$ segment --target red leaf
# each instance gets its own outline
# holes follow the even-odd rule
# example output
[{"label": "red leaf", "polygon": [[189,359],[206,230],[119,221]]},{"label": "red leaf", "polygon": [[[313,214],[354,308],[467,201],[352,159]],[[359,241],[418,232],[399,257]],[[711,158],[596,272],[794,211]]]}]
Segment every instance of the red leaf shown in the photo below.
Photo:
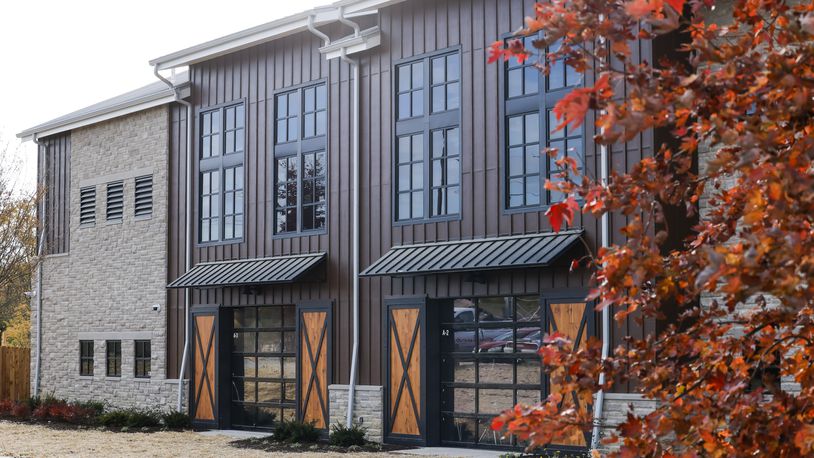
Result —
[{"label": "red leaf", "polygon": [[561,124],[557,126],[557,130],[562,130],[565,126],[570,124],[573,129],[578,128],[583,122],[590,105],[590,98],[594,89],[584,88],[574,90],[561,99],[555,106],[553,110],[557,119]]},{"label": "red leaf", "polygon": [[686,3],[686,0],[664,0],[680,14],[683,12],[683,8],[685,3]]},{"label": "red leaf", "polygon": [[569,197],[564,201],[551,205],[545,214],[548,218],[551,225],[554,231],[558,233],[561,228],[564,220],[569,225],[573,221],[573,217],[575,212],[579,211],[579,205],[573,197]]}]

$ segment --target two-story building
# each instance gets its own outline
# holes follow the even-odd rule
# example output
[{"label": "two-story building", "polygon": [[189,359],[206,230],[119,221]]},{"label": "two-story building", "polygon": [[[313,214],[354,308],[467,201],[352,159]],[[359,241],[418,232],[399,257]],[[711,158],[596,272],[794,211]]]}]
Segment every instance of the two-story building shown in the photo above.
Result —
[{"label": "two-story building", "polygon": [[[34,386],[38,393],[163,409],[184,407],[201,427],[265,429],[280,419],[300,418],[325,429],[333,422],[360,421],[374,440],[418,444],[503,448],[517,447],[488,428],[492,417],[519,402],[533,403],[545,397],[550,388],[536,353],[544,334],[556,329],[581,342],[599,332],[593,305],[585,301],[590,271],[569,269],[571,260],[601,246],[601,221],[579,215],[568,230],[553,233],[544,212],[561,197],[544,189],[545,179],[558,171],[541,149],[555,147],[595,175],[601,167],[590,118],[581,129],[558,131],[551,109],[569,90],[592,82],[559,61],[547,77],[531,65],[487,64],[488,46],[521,27],[534,2],[527,0],[343,0],[329,6],[286,17],[150,61],[162,81],[22,132],[40,144],[40,181],[47,193],[41,213],[45,251],[41,289],[33,314]],[[646,135],[608,151],[610,168],[620,170],[652,152],[655,137]],[[657,324],[632,318],[607,336],[614,345],[656,328]],[[618,416],[636,396],[609,392],[605,398],[606,419]],[[577,430],[570,441],[553,448],[585,449],[592,437]],[[627,218],[613,214],[607,228],[613,241]],[[654,61],[654,49],[635,47],[640,59]]]}]

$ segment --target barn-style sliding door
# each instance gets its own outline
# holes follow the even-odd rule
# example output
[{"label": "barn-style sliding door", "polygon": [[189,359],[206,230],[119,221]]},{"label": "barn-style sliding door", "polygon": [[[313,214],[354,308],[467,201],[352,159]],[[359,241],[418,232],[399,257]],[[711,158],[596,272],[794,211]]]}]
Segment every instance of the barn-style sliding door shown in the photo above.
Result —
[{"label": "barn-style sliding door", "polygon": [[331,381],[331,303],[315,303],[313,304],[302,304],[298,306],[298,373],[298,417],[305,422],[313,422],[316,427],[327,432],[330,422],[328,387]]},{"label": "barn-style sliding door", "polygon": [[218,346],[218,307],[200,306],[194,308],[191,315],[191,338],[190,347],[192,351],[191,368],[190,405],[193,423],[197,426],[204,427],[217,427],[219,422],[218,409],[217,370]]},{"label": "barn-style sliding door", "polygon": [[426,324],[425,299],[401,299],[388,301],[386,305],[385,327],[386,335],[387,378],[385,385],[385,433],[387,441],[424,444],[427,438],[426,423],[426,373],[424,364],[426,352]]}]

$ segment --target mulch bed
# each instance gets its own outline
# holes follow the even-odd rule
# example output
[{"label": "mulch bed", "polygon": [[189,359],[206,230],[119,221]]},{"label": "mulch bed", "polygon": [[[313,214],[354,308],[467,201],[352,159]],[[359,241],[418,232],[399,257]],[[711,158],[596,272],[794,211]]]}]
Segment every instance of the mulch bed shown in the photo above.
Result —
[{"label": "mulch bed", "polygon": [[266,438],[252,438],[235,441],[230,443],[233,447],[244,449],[252,449],[270,452],[305,453],[331,452],[338,453],[360,453],[364,452],[373,453],[385,453],[393,451],[410,449],[415,447],[387,444],[369,443],[363,446],[359,446],[343,447],[331,445],[326,442],[308,443],[290,443],[274,441],[271,437]]}]

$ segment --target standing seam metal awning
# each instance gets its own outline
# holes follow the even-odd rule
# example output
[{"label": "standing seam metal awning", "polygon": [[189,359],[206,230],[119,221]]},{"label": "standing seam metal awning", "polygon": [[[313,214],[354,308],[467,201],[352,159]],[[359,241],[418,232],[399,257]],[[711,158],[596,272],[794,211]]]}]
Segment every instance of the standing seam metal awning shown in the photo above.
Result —
[{"label": "standing seam metal awning", "polygon": [[428,243],[393,247],[383,256],[362,272],[360,276],[391,276],[454,272],[467,272],[515,268],[547,266],[561,255],[580,239],[584,231],[580,228],[558,232],[446,242]]},{"label": "standing seam metal awning", "polygon": [[168,288],[205,288],[290,283],[296,281],[326,258],[326,253],[307,254],[254,259],[201,263],[168,285]]}]

